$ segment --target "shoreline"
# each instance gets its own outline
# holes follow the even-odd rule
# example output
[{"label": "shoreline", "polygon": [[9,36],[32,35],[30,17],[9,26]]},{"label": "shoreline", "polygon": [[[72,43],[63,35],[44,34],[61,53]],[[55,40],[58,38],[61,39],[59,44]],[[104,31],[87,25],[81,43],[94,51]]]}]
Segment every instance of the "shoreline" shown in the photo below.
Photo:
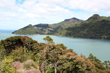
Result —
[{"label": "shoreline", "polygon": [[[103,39],[91,38],[83,38],[79,37],[67,36],[56,35],[50,35],[52,36],[64,37],[71,38],[77,38],[84,39],[88,39],[101,40],[110,40],[110,39]],[[14,34],[16,35],[49,35],[51,34]],[[11,33],[13,34],[15,33]]]}]

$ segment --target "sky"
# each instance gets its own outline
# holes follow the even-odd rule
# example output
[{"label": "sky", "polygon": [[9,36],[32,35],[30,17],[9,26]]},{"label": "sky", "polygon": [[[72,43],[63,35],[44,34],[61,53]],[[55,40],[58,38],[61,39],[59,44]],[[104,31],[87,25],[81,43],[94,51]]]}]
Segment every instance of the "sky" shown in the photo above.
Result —
[{"label": "sky", "polygon": [[44,23],[52,24],[60,22],[66,19],[72,18],[75,17],[79,19],[85,20],[87,19],[94,14],[99,14],[101,16],[108,16],[106,17],[110,16],[110,0],[0,0],[0,29],[16,30],[21,28],[30,24],[35,25],[35,24]]}]

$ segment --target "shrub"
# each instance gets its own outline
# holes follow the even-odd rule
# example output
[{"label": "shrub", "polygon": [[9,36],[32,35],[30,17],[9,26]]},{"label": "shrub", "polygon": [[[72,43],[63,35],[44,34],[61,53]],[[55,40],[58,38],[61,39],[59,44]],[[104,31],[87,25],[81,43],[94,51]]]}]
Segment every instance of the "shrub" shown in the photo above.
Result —
[{"label": "shrub", "polygon": [[11,58],[4,58],[0,63],[0,69],[1,73],[12,73],[12,69],[11,64],[13,61],[13,59]]},{"label": "shrub", "polygon": [[14,50],[9,54],[13,57],[14,61],[18,61],[22,62],[26,60],[27,58],[27,54],[28,53],[24,52],[24,48],[20,47],[20,48]]},{"label": "shrub", "polygon": [[23,62],[24,68],[29,69],[32,67],[37,68],[39,67],[37,65],[33,60],[29,59]]}]

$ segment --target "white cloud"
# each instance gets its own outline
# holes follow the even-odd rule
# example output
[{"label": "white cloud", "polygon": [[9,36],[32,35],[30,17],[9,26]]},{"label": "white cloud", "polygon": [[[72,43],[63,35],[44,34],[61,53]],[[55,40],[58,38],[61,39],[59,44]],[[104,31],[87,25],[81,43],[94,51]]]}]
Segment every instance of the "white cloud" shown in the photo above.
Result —
[{"label": "white cloud", "polygon": [[[68,18],[76,17],[84,19],[87,19],[91,14],[95,13],[99,13],[102,14],[100,13],[110,14],[110,1],[108,0],[24,0],[24,3],[22,0],[18,0],[19,3],[16,3],[16,0],[0,0],[0,15],[1,19],[0,23],[5,22],[5,20],[6,20],[8,24],[8,21],[10,21],[9,23],[14,25],[15,23],[17,26],[18,22],[19,22],[19,23],[27,25],[29,23],[37,24],[38,23],[56,23]],[[80,10],[85,11],[83,12],[78,12],[77,9]],[[91,12],[89,13],[87,15],[87,12]],[[76,8],[76,12],[75,10]],[[21,2],[23,3],[20,3]],[[71,10],[72,9],[74,10]]]},{"label": "white cloud", "polygon": [[88,11],[97,11],[106,10],[110,10],[110,1],[108,0],[71,0],[69,1],[67,6],[73,9],[80,9]]},{"label": "white cloud", "polygon": [[110,14],[110,11],[106,12],[109,14]]},{"label": "white cloud", "polygon": [[17,0],[0,0],[0,7],[13,8],[15,5],[15,1]]},{"label": "white cloud", "polygon": [[[25,8],[27,12],[35,13],[38,14],[42,14],[40,15],[45,14],[49,14],[47,15],[51,14],[49,15],[61,13],[66,13],[70,11],[68,10],[56,5],[57,4],[51,4],[52,1],[47,1],[49,0],[45,1],[46,0],[40,0],[39,3],[36,3],[36,0],[31,1],[29,0],[28,0],[24,2],[22,6],[21,4],[21,7]],[[59,1],[55,2],[55,3],[59,3],[57,2]],[[53,1],[53,3],[54,3],[54,2]]]},{"label": "white cloud", "polygon": [[37,17],[41,17],[38,15],[30,13],[26,13],[25,16],[34,18]]},{"label": "white cloud", "polygon": [[55,4],[60,4],[66,1],[64,0],[37,0],[41,3],[52,4],[52,5],[54,4],[57,5]]},{"label": "white cloud", "polygon": [[19,7],[17,10],[19,12],[26,12],[26,10],[22,8]]},{"label": "white cloud", "polygon": [[15,13],[5,12],[2,14],[6,16],[11,16],[12,17],[17,15]]}]

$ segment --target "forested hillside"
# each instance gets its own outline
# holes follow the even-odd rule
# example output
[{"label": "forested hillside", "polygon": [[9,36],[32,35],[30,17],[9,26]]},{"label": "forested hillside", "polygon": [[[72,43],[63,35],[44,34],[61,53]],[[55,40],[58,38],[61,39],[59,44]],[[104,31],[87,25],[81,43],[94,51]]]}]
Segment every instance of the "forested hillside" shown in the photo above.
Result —
[{"label": "forested hillside", "polygon": [[63,35],[73,37],[85,38],[100,39],[110,39],[110,17],[106,17],[100,16],[96,14],[94,15],[87,20],[81,23],[81,25],[77,27],[71,27],[66,29],[65,32],[67,33],[64,34],[60,32],[62,36]]},{"label": "forested hillside", "polygon": [[29,25],[14,32],[12,33],[15,34],[55,34],[60,31],[69,27],[72,27],[79,26],[79,25],[82,21],[82,20],[75,18],[70,18],[72,19],[67,19],[59,23],[53,24],[41,24],[33,25]]},{"label": "forested hillside", "polygon": [[43,24],[33,25],[35,26],[30,25],[21,29],[12,33],[17,34],[46,34],[62,36],[72,37],[79,38],[84,38],[99,39],[110,39],[110,17],[99,16],[98,14],[95,14],[89,18],[85,21],[83,21],[79,19],[75,18],[67,19],[59,23],[50,25],[51,24]]},{"label": "forested hillside", "polygon": [[91,54],[90,54],[88,58],[84,57],[83,55],[79,56],[71,49],[67,49],[63,44],[54,44],[54,43],[52,38],[48,36],[43,39],[48,42],[46,43],[39,43],[36,41],[26,36],[12,36],[14,37],[10,37],[4,40],[1,40],[0,43],[0,73],[110,73],[110,63],[109,61],[105,61],[103,64],[101,61]]}]

